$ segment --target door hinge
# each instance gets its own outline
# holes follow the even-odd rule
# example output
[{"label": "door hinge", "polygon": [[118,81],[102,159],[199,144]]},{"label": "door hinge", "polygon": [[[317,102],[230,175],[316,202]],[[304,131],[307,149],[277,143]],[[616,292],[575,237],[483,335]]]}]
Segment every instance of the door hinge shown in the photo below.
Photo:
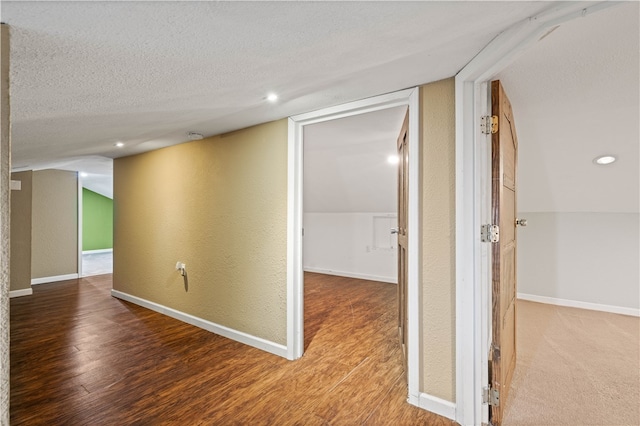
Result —
[{"label": "door hinge", "polygon": [[482,225],[481,232],[481,241],[484,242],[495,243],[499,242],[500,235],[499,234],[499,225],[486,224],[488,225]]},{"label": "door hinge", "polygon": [[493,134],[497,133],[499,127],[498,122],[498,116],[494,115],[492,116],[482,116],[480,126],[481,124],[481,130],[483,134]]},{"label": "door hinge", "polygon": [[496,389],[489,387],[484,387],[482,397],[482,403],[487,404],[491,406],[499,406],[500,398],[500,392]]}]

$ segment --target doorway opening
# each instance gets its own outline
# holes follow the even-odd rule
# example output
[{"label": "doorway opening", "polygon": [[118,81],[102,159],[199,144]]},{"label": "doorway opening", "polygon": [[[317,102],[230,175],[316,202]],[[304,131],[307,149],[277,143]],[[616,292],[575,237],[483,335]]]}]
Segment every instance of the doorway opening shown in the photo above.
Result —
[{"label": "doorway opening", "polygon": [[[376,273],[359,272],[350,267],[357,262],[354,254],[351,265],[327,252],[332,250],[330,242],[325,241],[319,244],[325,248],[315,253],[302,243],[319,231],[318,222],[326,221],[326,217],[312,217],[313,212],[308,211],[305,221],[305,204],[312,205],[319,200],[307,200],[305,181],[305,139],[307,135],[307,126],[379,112],[396,108],[400,111],[409,111],[408,143],[410,155],[408,159],[409,180],[408,209],[408,234],[407,315],[408,319],[407,348],[407,376],[409,392],[409,402],[415,405],[419,403],[419,325],[418,317],[419,301],[418,268],[419,251],[417,235],[418,225],[419,187],[418,100],[418,88],[397,92],[293,117],[289,121],[289,160],[288,287],[288,316],[287,355],[289,359],[296,359],[302,356],[305,349],[304,308],[304,269],[320,271],[324,273],[331,272],[349,273],[346,269],[351,268],[351,276],[359,278],[388,277],[391,282],[390,273],[378,269]],[[375,244],[383,245],[386,237],[388,253],[383,253],[380,249],[375,255],[388,255],[392,251],[390,226],[387,233],[382,230],[395,220],[391,210],[375,217],[371,211],[364,222],[370,224],[369,244],[364,244],[364,252],[360,255],[366,255],[367,245],[371,255]],[[351,172],[348,157],[343,153],[342,167],[348,177]],[[337,196],[329,190],[323,197],[322,204]],[[320,230],[321,238],[326,238],[327,234]],[[326,265],[333,265],[323,267],[320,261],[327,261]],[[305,222],[311,225],[308,229],[304,229]],[[350,148],[338,144],[344,151]],[[350,215],[361,212],[341,212]],[[350,202],[364,194],[357,194]],[[313,132],[313,128],[308,126],[308,131]],[[333,228],[334,232],[340,233],[337,228]],[[388,153],[382,161],[387,161]],[[394,178],[392,185],[397,184]],[[335,175],[327,178],[334,179]]]},{"label": "doorway opening", "polygon": [[[304,281],[310,280],[318,290],[336,284],[335,292],[341,291],[339,282],[353,290],[361,287],[364,293],[376,287],[367,283],[398,283],[398,239],[395,233],[398,223],[398,172],[397,139],[407,111],[406,105],[381,110],[318,123],[305,127],[303,138],[304,161],[303,194],[303,255]],[[305,351],[320,327],[324,326],[322,321],[310,320],[307,313],[305,320]],[[379,316],[397,313],[396,303],[389,303]],[[365,314],[374,319],[377,314],[373,312],[363,312],[352,306],[352,313]],[[337,303],[333,303],[325,309],[331,312]],[[312,290],[307,288],[305,304],[311,303],[306,297]],[[339,280],[331,277],[344,277],[352,280]],[[343,298],[349,298],[349,291],[345,290]],[[367,311],[376,311],[372,303]],[[364,300],[372,298],[362,295]]]},{"label": "doorway opening", "polygon": [[108,274],[113,273],[113,184],[112,176],[84,173],[80,173],[79,180],[78,196],[79,218],[79,265],[80,277]]},{"label": "doorway opening", "polygon": [[[487,165],[491,155],[487,151],[486,136],[482,121],[491,111],[488,100],[487,82],[496,77],[525,50],[536,43],[552,41],[560,32],[554,31],[559,25],[577,18],[584,18],[595,12],[616,5],[613,3],[602,2],[587,7],[573,3],[551,9],[501,34],[480,52],[456,77],[456,153],[457,157],[456,188],[457,196],[456,243],[456,292],[458,316],[456,320],[457,372],[456,394],[457,407],[456,420],[462,424],[476,424],[489,422],[488,405],[483,404],[483,388],[488,382],[487,356],[490,347],[491,331],[490,257],[486,244],[481,242],[480,231],[482,225],[492,223],[486,207],[490,205],[487,188],[490,183]],[[545,87],[552,87],[549,79],[540,70],[542,61],[538,57],[535,61],[537,76]],[[587,151],[584,139],[572,134],[572,138],[580,142],[578,149],[564,151],[573,153]],[[547,120],[538,116],[537,121],[544,122],[547,134],[553,134]],[[536,99],[547,99],[541,92],[535,91]],[[553,94],[560,99],[568,98],[557,91]],[[541,160],[535,164],[535,171],[540,170]],[[541,270],[538,258],[535,270]],[[545,114],[555,115],[545,107]],[[562,174],[569,176],[566,169],[562,169]],[[585,38],[572,36],[575,41]],[[536,179],[535,186],[540,187],[540,182]],[[563,60],[563,66],[572,61]],[[556,53],[554,57],[567,57]],[[566,75],[564,71],[555,75]],[[547,46],[543,52],[550,52]],[[592,69],[583,65],[584,70]],[[507,401],[499,401],[503,406]],[[582,55],[589,58],[595,55]],[[553,31],[553,36],[547,37]]]}]

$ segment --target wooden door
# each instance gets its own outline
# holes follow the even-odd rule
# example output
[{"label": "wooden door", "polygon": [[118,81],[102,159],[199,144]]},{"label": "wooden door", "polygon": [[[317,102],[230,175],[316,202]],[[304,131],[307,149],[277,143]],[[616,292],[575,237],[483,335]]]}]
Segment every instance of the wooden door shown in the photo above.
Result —
[{"label": "wooden door", "polygon": [[397,142],[397,152],[399,160],[398,167],[398,226],[397,230],[398,244],[398,315],[399,337],[403,349],[406,372],[407,352],[406,348],[407,340],[407,302],[406,298],[407,290],[407,239],[408,196],[408,112],[407,110]]},{"label": "wooden door", "polygon": [[492,114],[498,118],[498,131],[492,135],[492,222],[499,225],[499,242],[493,243],[492,252],[492,344],[490,356],[490,377],[492,390],[498,392],[499,404],[491,406],[490,415],[491,424],[498,426],[502,424],[503,415],[516,362],[516,252],[517,248],[516,227],[516,174],[518,145],[514,120],[511,105],[500,82],[494,80],[491,84]]}]

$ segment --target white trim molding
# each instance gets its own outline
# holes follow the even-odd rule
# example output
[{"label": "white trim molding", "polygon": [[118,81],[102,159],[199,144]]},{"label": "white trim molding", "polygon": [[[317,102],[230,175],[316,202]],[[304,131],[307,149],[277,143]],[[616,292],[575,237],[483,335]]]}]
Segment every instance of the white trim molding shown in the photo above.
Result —
[{"label": "white trim molding", "polygon": [[107,253],[111,253],[113,252],[113,248],[110,248],[106,249],[102,249],[90,250],[82,251],[82,255],[95,254]]},{"label": "white trim molding", "polygon": [[12,298],[25,296],[29,296],[33,294],[33,290],[30,288],[26,289],[14,290],[9,291],[9,297]]},{"label": "white trim molding", "polygon": [[517,299],[553,305],[591,310],[611,313],[631,316],[640,317],[640,309],[634,308],[624,307],[572,300],[543,296],[521,293],[517,293]]},{"label": "white trim molding", "polygon": [[452,402],[430,395],[425,393],[421,393],[420,398],[419,407],[428,411],[447,418],[454,420],[456,415],[456,404]]},{"label": "white trim molding", "polygon": [[304,272],[309,272],[329,275],[345,277],[381,282],[389,283],[393,284],[397,284],[397,277],[389,277],[357,273],[331,270],[319,268],[304,267]]},{"label": "white trim molding", "polygon": [[83,194],[82,177],[80,172],[76,172],[77,186],[77,237],[77,268],[78,276],[81,277],[83,276],[82,260],[83,236]]},{"label": "white trim molding", "polygon": [[239,331],[223,326],[201,318],[167,307],[163,305],[122,292],[115,290],[111,290],[111,295],[116,298],[135,304],[192,325],[233,340],[265,351],[281,357],[286,357],[287,353],[287,348],[283,345],[279,344]]},{"label": "white trim molding", "polygon": [[586,1],[552,3],[548,9],[541,13],[517,23],[498,35],[455,76],[456,152],[456,353],[456,421],[462,425],[475,425],[488,423],[488,410],[482,403],[482,389],[486,384],[486,378],[488,342],[484,340],[487,314],[486,297],[483,305],[483,285],[488,285],[485,273],[491,260],[490,256],[483,255],[479,241],[481,220],[483,216],[483,180],[482,157],[484,153],[479,147],[482,142],[479,138],[479,120],[486,106],[480,88],[512,62],[530,46],[538,41],[553,28],[566,22],[621,3],[612,1],[591,2]]},{"label": "white trim molding", "polygon": [[50,283],[69,280],[78,279],[79,277],[78,273],[71,274],[61,275],[55,276],[36,278],[31,278],[31,285],[45,284]]},{"label": "white trim molding", "polygon": [[420,282],[420,266],[421,262],[419,209],[421,200],[420,191],[420,159],[421,155],[420,136],[419,88],[412,88],[296,116],[289,117],[288,164],[288,216],[287,241],[287,359],[296,359],[302,356],[304,339],[303,290],[302,236],[303,214],[303,126],[401,106],[408,106],[409,114],[408,138],[409,142],[409,171],[408,240],[408,282],[407,286],[408,348],[407,376],[408,380],[408,402],[419,407],[420,393],[419,386],[422,376],[420,365],[421,349],[421,333],[420,310],[421,293]]}]

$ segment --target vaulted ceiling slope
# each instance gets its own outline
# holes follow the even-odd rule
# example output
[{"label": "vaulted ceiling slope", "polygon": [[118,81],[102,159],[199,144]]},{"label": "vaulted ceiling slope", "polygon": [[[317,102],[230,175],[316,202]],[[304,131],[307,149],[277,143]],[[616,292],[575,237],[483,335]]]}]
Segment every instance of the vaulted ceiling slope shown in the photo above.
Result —
[{"label": "vaulted ceiling slope", "polygon": [[[100,159],[129,155],[183,142],[189,130],[212,135],[453,76],[493,38],[510,26],[554,5],[549,2],[203,2],[2,1],[2,21],[11,26],[11,60],[14,169],[34,169],[56,165],[60,168],[75,168],[81,159],[89,158],[101,168],[110,167]],[[278,103],[270,104],[264,99],[270,91],[279,94]],[[122,149],[113,146],[119,141],[126,143]]]},{"label": "vaulted ceiling slope", "polygon": [[[526,51],[498,76],[507,90],[513,106],[519,140],[518,209],[522,212],[611,212],[630,213],[639,211],[640,171],[640,2],[627,2],[563,24]],[[593,159],[604,154],[615,155],[619,161],[605,166],[594,165]]]},{"label": "vaulted ceiling slope", "polygon": [[392,213],[397,211],[397,187],[398,167],[396,163],[390,163],[389,157],[397,157],[397,141],[407,110],[406,105],[315,124],[304,126],[304,212],[321,213]]}]

